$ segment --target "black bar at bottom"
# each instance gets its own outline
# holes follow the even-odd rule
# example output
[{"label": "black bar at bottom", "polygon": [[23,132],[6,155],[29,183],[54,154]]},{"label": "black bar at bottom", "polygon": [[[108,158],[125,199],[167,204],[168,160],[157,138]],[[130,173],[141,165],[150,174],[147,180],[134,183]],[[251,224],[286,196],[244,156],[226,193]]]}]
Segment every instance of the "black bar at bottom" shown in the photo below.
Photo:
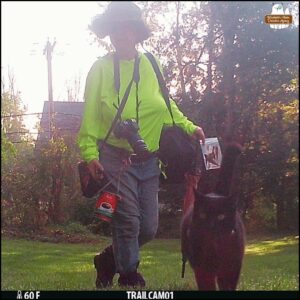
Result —
[{"label": "black bar at bottom", "polygon": [[198,299],[202,300],[211,299],[252,299],[267,300],[280,299],[284,300],[295,299],[299,299],[299,291],[252,291],[216,292],[184,291],[167,291],[165,298],[161,298],[160,291],[20,291],[1,291],[1,299],[18,299],[23,300],[42,299],[75,299],[73,300],[81,299],[85,300],[92,299],[135,299],[148,300],[161,299],[159,300],[168,299],[166,300],[177,299]]}]

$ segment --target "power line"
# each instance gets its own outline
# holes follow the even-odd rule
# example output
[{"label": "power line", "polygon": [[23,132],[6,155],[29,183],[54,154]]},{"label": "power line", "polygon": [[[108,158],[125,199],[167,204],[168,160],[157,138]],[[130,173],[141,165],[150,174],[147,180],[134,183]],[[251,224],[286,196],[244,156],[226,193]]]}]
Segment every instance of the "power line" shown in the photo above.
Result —
[{"label": "power line", "polygon": [[35,133],[23,131],[18,131],[14,132],[9,132],[5,133],[6,135],[17,134],[35,134]]},{"label": "power line", "polygon": [[[28,113],[22,114],[10,115],[6,115],[0,117],[2,118],[10,118],[31,115],[48,115],[48,113],[43,112],[41,113]],[[55,112],[54,115],[67,115],[76,117],[80,118],[83,116],[76,114],[71,114],[59,112]]]},{"label": "power line", "polygon": [[24,116],[29,115],[27,116],[32,115],[36,115],[45,114],[43,113],[26,113],[24,114],[9,115],[0,116],[2,117],[0,118],[6,118],[17,117]]},{"label": "power line", "polygon": [[[25,135],[37,135],[46,133],[50,133],[54,134],[55,131],[45,130],[46,131],[36,132],[30,132],[22,131],[10,132],[4,133],[7,135],[21,134]],[[19,143],[25,143],[34,142],[34,143],[38,142],[49,141],[49,139],[44,137],[38,136],[40,137],[35,138],[31,138],[33,137],[31,136],[30,139],[18,141],[9,141],[14,144]],[[79,133],[79,128],[59,128],[59,131],[66,131]],[[72,134],[73,136],[73,133]]]},{"label": "power line", "polygon": [[83,116],[76,114],[71,114],[59,112],[55,112],[54,115],[61,115],[59,114],[64,115],[66,115],[73,116],[81,118]]},{"label": "power line", "polygon": [[19,143],[23,143],[36,142],[36,140],[26,140],[22,141],[10,141],[10,143],[15,144]]},{"label": "power line", "polygon": [[[16,134],[39,134],[52,132],[49,130],[43,130],[39,132],[19,131],[12,132],[8,132],[4,133],[7,135]],[[67,131],[79,131],[79,127],[77,128],[57,128],[57,130],[62,131],[66,130]]]}]

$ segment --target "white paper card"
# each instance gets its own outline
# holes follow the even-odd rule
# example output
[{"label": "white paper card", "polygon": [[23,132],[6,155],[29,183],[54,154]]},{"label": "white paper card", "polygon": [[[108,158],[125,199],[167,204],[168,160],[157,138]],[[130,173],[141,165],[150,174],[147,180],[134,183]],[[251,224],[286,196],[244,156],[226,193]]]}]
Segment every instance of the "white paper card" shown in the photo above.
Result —
[{"label": "white paper card", "polygon": [[220,168],[222,160],[222,155],[220,145],[217,137],[212,137],[214,138],[206,138],[205,140],[205,144],[201,144],[202,151],[203,155],[204,163],[206,170],[216,169]]}]

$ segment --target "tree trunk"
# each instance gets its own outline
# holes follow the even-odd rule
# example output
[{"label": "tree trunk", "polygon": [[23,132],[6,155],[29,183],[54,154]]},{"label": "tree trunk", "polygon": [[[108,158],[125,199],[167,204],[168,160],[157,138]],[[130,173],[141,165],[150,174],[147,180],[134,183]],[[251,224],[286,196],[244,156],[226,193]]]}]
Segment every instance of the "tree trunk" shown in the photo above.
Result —
[{"label": "tree trunk", "polygon": [[228,64],[226,65],[224,73],[225,89],[225,95],[227,110],[226,108],[227,114],[227,115],[225,127],[225,139],[230,142],[233,138],[234,133],[233,131],[234,115],[233,115],[235,99],[235,90],[234,71],[234,67],[231,46],[232,48],[233,39],[230,37],[225,37],[226,42],[225,43],[225,47],[227,47],[223,50],[226,51],[226,55]]},{"label": "tree trunk", "polygon": [[226,119],[225,130],[225,140],[228,142],[234,139],[234,116],[235,94],[236,96],[235,87],[235,81],[234,76],[235,72],[234,51],[234,34],[236,25],[235,22],[236,17],[231,9],[231,5],[228,5],[226,14],[232,21],[228,26],[227,22],[227,18],[224,18],[223,24],[224,32],[223,36],[224,40],[224,47],[223,45],[224,56],[226,63],[223,74],[224,86],[224,91],[226,106],[227,115]]},{"label": "tree trunk", "polygon": [[52,215],[54,224],[60,224],[63,220],[62,212],[61,207],[61,199],[60,199],[62,188],[62,173],[61,162],[59,158],[56,162],[52,172],[53,172],[52,179],[52,189],[53,209],[53,215]]},{"label": "tree trunk", "polygon": [[180,2],[179,0],[176,4],[177,13],[176,26],[176,31],[175,35],[176,39],[175,38],[176,50],[176,59],[179,71],[179,79],[181,90],[182,97],[184,101],[188,99],[187,92],[186,94],[185,81],[183,72],[182,61],[182,51],[180,45],[180,41],[179,24],[180,6]]},{"label": "tree trunk", "polygon": [[279,197],[278,198],[276,202],[276,220],[277,230],[282,231],[288,228],[287,227],[285,216],[285,204],[282,197],[283,196]]},{"label": "tree trunk", "polygon": [[[281,175],[282,171],[278,171],[274,174],[276,174],[276,188],[277,192],[275,193],[277,208],[276,206],[277,228],[279,230],[284,230],[288,228],[288,225],[286,221],[286,201],[287,203],[285,187],[283,179]],[[282,137],[284,134],[284,129],[282,125],[283,123],[283,112],[281,108],[277,108],[276,117],[276,130],[277,134],[276,138],[277,140],[276,144],[281,146],[282,142]],[[284,165],[288,157],[286,155],[284,146],[278,147],[277,152],[274,158],[278,165]]]},{"label": "tree trunk", "polygon": [[209,5],[210,17],[209,21],[208,34],[207,39],[208,37],[208,41],[207,45],[208,49],[208,56],[207,75],[207,86],[206,91],[209,97],[211,96],[212,90],[212,64],[213,60],[214,34],[213,11],[213,9],[211,5]]}]

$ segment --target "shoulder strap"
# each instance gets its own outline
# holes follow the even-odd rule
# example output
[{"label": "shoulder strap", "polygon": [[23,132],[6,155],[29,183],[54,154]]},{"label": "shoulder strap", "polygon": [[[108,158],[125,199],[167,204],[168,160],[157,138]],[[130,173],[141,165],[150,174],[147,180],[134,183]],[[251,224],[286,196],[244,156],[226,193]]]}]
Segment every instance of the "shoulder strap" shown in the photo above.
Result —
[{"label": "shoulder strap", "polygon": [[[102,140],[102,145],[105,144],[111,133],[114,129],[117,123],[121,116],[122,112],[123,111],[129,95],[133,82],[134,81],[136,81],[139,76],[138,72],[139,74],[138,68],[139,70],[139,63],[140,59],[137,55],[135,58],[134,65],[134,69],[132,78],[130,82],[127,87],[121,102],[119,106],[118,110],[113,120],[112,124],[107,133],[103,141]],[[114,62],[116,62],[115,59],[114,57]]]},{"label": "shoulder strap", "polygon": [[[119,94],[120,90],[120,60],[117,53],[114,53],[113,57],[114,73],[114,86],[117,93]],[[135,58],[133,76],[133,81],[138,84],[138,83],[140,79],[139,67],[139,63],[140,57],[139,59],[138,54]]]},{"label": "shoulder strap", "polygon": [[148,52],[146,52],[145,55],[151,63],[152,66],[156,75],[160,88],[166,104],[169,111],[174,125],[175,123],[171,107],[171,105],[169,97],[169,92],[166,86],[166,84],[162,74],[160,70],[156,60],[152,53]]},{"label": "shoulder strap", "polygon": [[117,55],[117,53],[114,53],[113,57],[114,73],[114,83],[115,89],[119,95],[120,89],[120,63],[119,59]]}]

